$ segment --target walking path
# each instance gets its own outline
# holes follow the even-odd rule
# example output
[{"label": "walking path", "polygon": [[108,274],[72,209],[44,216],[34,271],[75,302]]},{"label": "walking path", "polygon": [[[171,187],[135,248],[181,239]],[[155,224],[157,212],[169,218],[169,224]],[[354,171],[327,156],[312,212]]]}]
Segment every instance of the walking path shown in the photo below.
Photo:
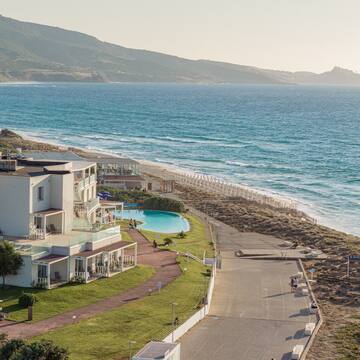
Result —
[{"label": "walking path", "polygon": [[240,250],[258,249],[260,253],[267,253],[271,249],[281,249],[282,241],[274,237],[251,233],[241,233],[235,229],[220,222],[216,222],[218,231],[218,248],[221,252],[222,266],[217,275],[212,303],[209,315],[180,339],[181,345],[181,359],[188,360],[218,360],[227,359],[250,360],[268,360],[272,358],[279,360],[291,359],[291,352],[293,347],[298,344],[305,344],[309,338],[304,336],[304,330],[306,322],[316,322],[315,316],[309,314],[308,307],[310,300],[307,296],[298,296],[290,292],[289,281],[289,276],[300,271],[296,261],[269,259],[259,259],[239,258],[234,253]]},{"label": "walking path", "polygon": [[176,261],[176,253],[168,251],[163,251],[158,249],[154,249],[143,235],[136,230],[129,230],[129,233],[133,240],[137,242],[138,246],[138,263],[153,266],[156,271],[154,276],[144,283],[137,287],[90,305],[80,308],[34,323],[5,321],[0,322],[0,333],[5,333],[10,338],[30,338],[55,329],[89,318],[98,314],[121,306],[129,302],[145,297],[152,291],[158,289],[158,284],[166,285],[178,277],[181,273],[180,269]]}]

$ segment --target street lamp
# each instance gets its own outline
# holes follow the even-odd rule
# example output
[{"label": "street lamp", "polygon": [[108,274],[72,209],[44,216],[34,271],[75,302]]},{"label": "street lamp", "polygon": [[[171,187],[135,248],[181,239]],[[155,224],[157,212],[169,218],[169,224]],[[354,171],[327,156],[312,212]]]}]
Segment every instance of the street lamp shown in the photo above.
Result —
[{"label": "street lamp", "polygon": [[172,341],[174,344],[174,339],[175,323],[175,308],[177,305],[177,303],[173,303],[171,304],[172,306]]},{"label": "street lamp", "polygon": [[129,344],[129,360],[133,359],[132,358],[132,345],[137,343],[135,342],[137,341],[131,341],[130,339]]}]

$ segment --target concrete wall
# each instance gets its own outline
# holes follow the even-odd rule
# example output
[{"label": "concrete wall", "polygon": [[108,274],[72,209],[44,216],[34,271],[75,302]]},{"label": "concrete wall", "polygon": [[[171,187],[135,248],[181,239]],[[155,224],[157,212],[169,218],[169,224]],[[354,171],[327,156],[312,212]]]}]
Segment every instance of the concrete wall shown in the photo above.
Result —
[{"label": "concrete wall", "polygon": [[0,228],[4,234],[11,236],[26,236],[29,232],[29,208],[30,186],[30,177],[12,176],[0,176]]},{"label": "concrete wall", "polygon": [[204,318],[209,313],[211,304],[216,274],[216,269],[217,268],[213,267],[212,274],[209,285],[207,295],[208,304],[206,305],[187,320],[176,329],[175,329],[174,333],[171,333],[162,341],[171,343],[176,341],[182,336],[189,330]]}]

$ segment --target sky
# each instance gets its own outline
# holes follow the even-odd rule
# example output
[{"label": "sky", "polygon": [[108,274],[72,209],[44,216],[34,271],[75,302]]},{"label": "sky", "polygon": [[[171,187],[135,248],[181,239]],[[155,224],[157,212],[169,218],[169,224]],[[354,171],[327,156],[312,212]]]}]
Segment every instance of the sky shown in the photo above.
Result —
[{"label": "sky", "polygon": [[0,0],[0,14],[12,18],[60,27],[93,35],[102,40],[128,47],[156,51],[193,59],[208,59],[281,70],[324,72],[336,66],[348,68],[360,73],[360,0],[100,0]]}]

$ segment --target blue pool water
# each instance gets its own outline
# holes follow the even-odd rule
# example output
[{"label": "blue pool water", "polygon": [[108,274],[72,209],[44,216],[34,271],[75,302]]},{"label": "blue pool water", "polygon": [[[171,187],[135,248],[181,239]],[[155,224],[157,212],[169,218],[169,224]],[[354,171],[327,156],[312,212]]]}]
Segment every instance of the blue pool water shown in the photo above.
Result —
[{"label": "blue pool water", "polygon": [[239,183],[295,199],[300,203],[302,208],[324,224],[360,235],[360,87],[208,85],[170,84],[44,84],[0,84],[0,128],[7,127],[31,135],[37,139],[110,152],[177,166],[192,171],[214,175],[228,181]]},{"label": "blue pool water", "polygon": [[[186,219],[180,215],[176,213],[164,211],[150,210],[124,210],[121,216],[125,219],[134,219],[143,223],[138,227],[141,229],[163,233],[178,233],[182,231],[186,232],[190,229],[190,225]],[[121,215],[121,211],[116,214],[119,218]]]}]

